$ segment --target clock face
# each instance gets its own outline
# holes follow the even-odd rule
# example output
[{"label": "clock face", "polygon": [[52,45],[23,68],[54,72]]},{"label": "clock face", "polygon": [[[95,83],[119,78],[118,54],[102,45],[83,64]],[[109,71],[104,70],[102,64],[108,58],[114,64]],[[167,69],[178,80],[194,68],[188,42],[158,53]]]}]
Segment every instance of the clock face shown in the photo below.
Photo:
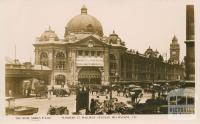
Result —
[{"label": "clock face", "polygon": [[94,45],[92,41],[89,41],[88,46],[89,47],[93,47]]}]

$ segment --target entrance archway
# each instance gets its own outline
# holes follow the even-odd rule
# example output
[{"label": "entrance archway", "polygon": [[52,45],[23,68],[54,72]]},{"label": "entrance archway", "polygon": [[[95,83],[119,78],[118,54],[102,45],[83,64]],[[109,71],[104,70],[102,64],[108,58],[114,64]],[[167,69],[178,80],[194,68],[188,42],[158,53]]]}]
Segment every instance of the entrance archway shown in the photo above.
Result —
[{"label": "entrance archway", "polygon": [[61,84],[65,83],[65,76],[63,75],[59,75],[61,74],[55,76],[55,81],[57,85],[61,85]]},{"label": "entrance archway", "polygon": [[101,84],[101,74],[100,70],[96,67],[83,67],[79,72],[78,77],[78,81],[82,84]]}]

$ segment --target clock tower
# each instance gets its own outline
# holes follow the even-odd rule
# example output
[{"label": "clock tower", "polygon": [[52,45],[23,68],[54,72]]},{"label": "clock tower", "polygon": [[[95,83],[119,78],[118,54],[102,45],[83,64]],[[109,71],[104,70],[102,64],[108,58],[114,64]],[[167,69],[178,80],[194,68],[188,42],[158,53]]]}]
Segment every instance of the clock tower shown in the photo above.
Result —
[{"label": "clock tower", "polygon": [[179,62],[180,51],[180,47],[178,43],[178,41],[175,35],[174,36],[172,40],[172,43],[170,45],[170,62],[175,63],[173,64],[178,64]]}]

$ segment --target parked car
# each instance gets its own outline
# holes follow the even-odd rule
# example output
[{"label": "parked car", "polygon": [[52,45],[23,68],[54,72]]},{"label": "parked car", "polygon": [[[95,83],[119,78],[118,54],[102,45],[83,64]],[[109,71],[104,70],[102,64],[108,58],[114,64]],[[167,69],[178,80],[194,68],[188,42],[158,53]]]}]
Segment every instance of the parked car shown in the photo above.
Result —
[{"label": "parked car", "polygon": [[15,106],[15,98],[11,97],[9,97],[7,98],[6,99],[7,104],[6,109],[6,115],[33,115],[33,114],[38,112],[38,108],[25,106]]}]

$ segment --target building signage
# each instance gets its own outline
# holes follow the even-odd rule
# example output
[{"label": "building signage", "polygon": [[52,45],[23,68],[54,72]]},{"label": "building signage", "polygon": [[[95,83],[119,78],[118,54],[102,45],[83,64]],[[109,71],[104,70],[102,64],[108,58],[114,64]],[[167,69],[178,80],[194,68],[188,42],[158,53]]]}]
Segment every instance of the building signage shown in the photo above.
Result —
[{"label": "building signage", "polygon": [[99,57],[77,57],[76,60],[76,65],[79,66],[96,66],[100,67],[104,66],[104,63],[103,58]]}]

